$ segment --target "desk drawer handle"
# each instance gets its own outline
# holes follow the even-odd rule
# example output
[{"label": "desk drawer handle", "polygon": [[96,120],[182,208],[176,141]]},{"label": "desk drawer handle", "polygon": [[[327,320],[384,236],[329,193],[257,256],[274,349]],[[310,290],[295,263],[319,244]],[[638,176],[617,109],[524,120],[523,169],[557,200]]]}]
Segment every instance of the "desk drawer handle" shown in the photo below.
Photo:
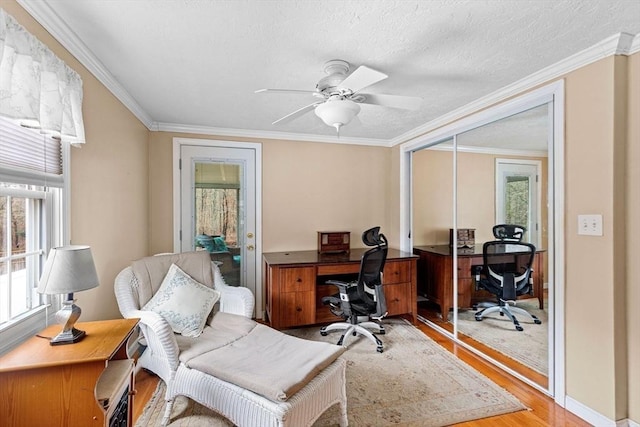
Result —
[{"label": "desk drawer handle", "polygon": [[298,306],[297,308],[296,306],[296,311],[299,312],[303,311],[302,310],[302,308]]},{"label": "desk drawer handle", "polygon": [[297,282],[299,283],[303,281],[302,280],[301,278],[297,278],[296,281]]}]

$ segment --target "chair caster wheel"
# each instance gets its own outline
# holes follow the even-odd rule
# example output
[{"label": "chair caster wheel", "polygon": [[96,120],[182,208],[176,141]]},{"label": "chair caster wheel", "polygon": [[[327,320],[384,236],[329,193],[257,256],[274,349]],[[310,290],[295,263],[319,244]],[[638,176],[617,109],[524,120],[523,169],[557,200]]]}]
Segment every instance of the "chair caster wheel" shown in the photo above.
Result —
[{"label": "chair caster wheel", "polygon": [[378,353],[383,353],[383,347],[377,347],[377,349],[376,349]]},{"label": "chair caster wheel", "polygon": [[481,317],[475,316],[475,320],[477,321],[481,321],[484,319]]},{"label": "chair caster wheel", "polygon": [[328,334],[328,333],[324,331],[320,331],[321,336],[327,336]]},{"label": "chair caster wheel", "polygon": [[542,324],[541,320],[537,319],[534,319],[534,323],[537,324]]},{"label": "chair caster wheel", "polygon": [[523,331],[523,327],[519,325],[517,325],[515,326],[516,330],[521,331]]},{"label": "chair caster wheel", "polygon": [[385,333],[385,330],[379,330],[381,331],[377,332],[377,334],[384,335],[385,335],[386,331]]}]

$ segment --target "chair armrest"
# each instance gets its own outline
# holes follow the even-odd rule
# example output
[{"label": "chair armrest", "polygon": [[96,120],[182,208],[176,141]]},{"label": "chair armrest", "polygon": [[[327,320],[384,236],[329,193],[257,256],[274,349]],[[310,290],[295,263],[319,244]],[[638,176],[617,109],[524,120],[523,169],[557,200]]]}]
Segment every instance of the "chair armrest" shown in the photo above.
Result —
[{"label": "chair armrest", "polygon": [[248,288],[242,287],[235,287],[224,284],[216,284],[214,288],[221,293],[220,304],[220,311],[227,313],[241,315],[250,318],[252,317],[255,303],[255,299],[253,293]]},{"label": "chair armrest", "polygon": [[482,280],[482,278],[484,267],[483,265],[477,265],[471,267],[473,277],[474,279],[475,290],[477,291],[483,289],[481,285],[480,284]]},{"label": "chair armrest", "polygon": [[127,314],[131,317],[136,317],[140,319],[139,326],[150,350],[154,353],[160,355],[166,359],[171,369],[175,371],[179,364],[179,348],[173,331],[167,321],[161,316],[155,312],[142,310],[136,310]]},{"label": "chair armrest", "polygon": [[342,293],[346,293],[347,289],[357,285],[357,283],[355,282],[347,282],[335,280],[329,280],[325,282],[325,284],[337,286],[338,287],[340,292]]}]

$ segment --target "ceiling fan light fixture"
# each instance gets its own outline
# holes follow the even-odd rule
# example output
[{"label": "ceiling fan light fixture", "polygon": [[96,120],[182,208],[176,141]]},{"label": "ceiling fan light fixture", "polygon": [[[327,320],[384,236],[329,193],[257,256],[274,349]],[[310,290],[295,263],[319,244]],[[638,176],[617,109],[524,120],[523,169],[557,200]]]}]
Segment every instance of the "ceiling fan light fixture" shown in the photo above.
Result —
[{"label": "ceiling fan light fixture", "polygon": [[347,99],[340,100],[330,100],[317,106],[315,109],[315,113],[326,125],[335,127],[338,133],[341,126],[347,125],[360,111],[360,106],[356,103]]}]

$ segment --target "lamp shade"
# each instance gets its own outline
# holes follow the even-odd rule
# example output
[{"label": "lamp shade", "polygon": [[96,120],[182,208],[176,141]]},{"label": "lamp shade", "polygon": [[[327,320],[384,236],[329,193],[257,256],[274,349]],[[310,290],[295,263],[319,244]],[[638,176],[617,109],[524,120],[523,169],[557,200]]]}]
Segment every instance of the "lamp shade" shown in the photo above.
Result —
[{"label": "lamp shade", "polygon": [[44,294],[67,294],[87,290],[98,286],[99,283],[90,247],[86,246],[73,245],[53,248],[50,252],[45,264],[43,273],[38,286],[37,291]]},{"label": "lamp shade", "polygon": [[351,100],[345,99],[340,99],[338,100],[329,100],[319,105],[315,109],[315,114],[322,119],[325,124],[334,127],[338,130],[342,126],[347,124],[360,112],[360,106]]}]

